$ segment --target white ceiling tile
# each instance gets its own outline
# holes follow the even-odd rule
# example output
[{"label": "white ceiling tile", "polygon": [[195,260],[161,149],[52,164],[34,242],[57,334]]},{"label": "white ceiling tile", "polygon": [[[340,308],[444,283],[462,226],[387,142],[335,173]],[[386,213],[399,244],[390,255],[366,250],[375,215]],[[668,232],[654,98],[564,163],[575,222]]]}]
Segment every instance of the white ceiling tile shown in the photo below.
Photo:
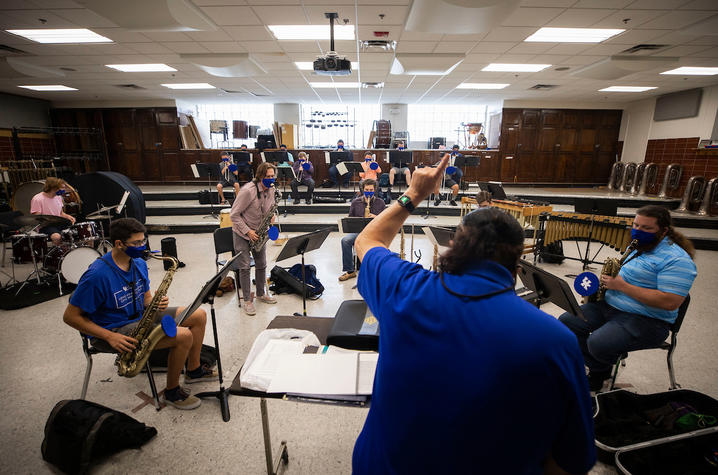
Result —
[{"label": "white ceiling tile", "polygon": [[653,20],[668,12],[661,10],[621,10],[612,14],[593,24],[591,28],[620,28],[624,29],[635,28],[649,28],[644,25],[648,22]]},{"label": "white ceiling tile", "polygon": [[496,42],[505,41],[512,41],[517,42],[524,41],[529,36],[535,32],[537,28],[533,27],[498,27],[491,30],[484,39],[484,41],[492,41]]},{"label": "white ceiling tile", "polygon": [[482,40],[486,37],[487,33],[482,33],[478,34],[467,34],[463,35],[457,34],[446,34],[441,37],[441,41],[450,41],[467,42],[465,41],[477,42]]},{"label": "white ceiling tile", "polygon": [[534,55],[509,54],[503,54],[494,62],[501,63],[515,64],[522,63],[526,63],[533,62]]},{"label": "white ceiling tile", "polygon": [[712,14],[712,12],[694,11],[682,11],[671,11],[661,16],[654,20],[644,23],[641,27],[660,29],[679,29],[687,26],[706,18]]},{"label": "white ceiling tile", "polygon": [[226,26],[222,28],[230,37],[236,40],[242,40],[240,41],[248,40],[252,41],[273,40],[274,38],[270,31],[264,26]]},{"label": "white ceiling tile", "polygon": [[608,56],[617,54],[626,49],[626,45],[614,44],[600,44],[595,46],[590,47],[582,52],[581,54],[592,55],[604,55]]},{"label": "white ceiling tile", "polygon": [[602,44],[611,44],[634,45],[645,43],[652,43],[659,37],[665,35],[665,30],[635,29],[631,29],[622,33],[603,42]]},{"label": "white ceiling tile", "polygon": [[86,28],[93,28],[97,27],[110,28],[119,26],[111,21],[101,16],[90,10],[83,8],[75,8],[69,9],[53,10],[53,13],[79,26]]},{"label": "white ceiling tile", "polygon": [[671,56],[680,57],[692,55],[701,55],[703,51],[715,49],[704,45],[683,45],[681,46],[676,46],[659,52],[654,55],[657,56]]},{"label": "white ceiling tile", "polygon": [[495,59],[499,57],[499,53],[474,53],[472,49],[472,53],[466,56],[466,58],[462,64],[466,63],[467,64],[487,64],[495,61]]},{"label": "white ceiling tile", "polygon": [[478,44],[472,49],[471,53],[504,53],[517,45],[517,42],[495,42],[483,41]]},{"label": "white ceiling tile", "polygon": [[208,31],[186,32],[187,35],[195,41],[215,42],[222,41],[231,41],[234,39],[227,33],[223,29],[219,29],[215,31]]},{"label": "white ceiling tile", "polygon": [[573,5],[572,4],[572,8],[589,8],[593,9],[600,8],[604,8],[620,9],[624,8],[635,0],[580,0]]},{"label": "white ceiling tile", "polygon": [[567,8],[571,6],[576,3],[576,0],[522,0],[521,5],[523,7],[559,7]]},{"label": "white ceiling tile", "polygon": [[260,21],[250,7],[240,6],[218,6],[216,7],[210,6],[208,7],[202,7],[202,9],[216,24],[221,26],[228,25],[257,25],[261,23]]},{"label": "white ceiling tile", "polygon": [[513,11],[511,15],[501,22],[501,26],[531,26],[538,27],[542,26],[559,15],[564,12],[564,8],[541,8],[521,7]]},{"label": "white ceiling tile", "polygon": [[686,3],[686,0],[637,0],[628,6],[632,9],[642,9],[673,10]]},{"label": "white ceiling tile", "polygon": [[430,42],[408,41],[401,41],[397,46],[396,52],[407,53],[420,53],[433,52],[438,43],[436,42]]},{"label": "white ceiling tile", "polygon": [[714,0],[695,0],[689,3],[682,6],[681,9],[686,10],[718,10],[718,3]]},{"label": "white ceiling tile", "polygon": [[575,28],[590,27],[615,12],[613,10],[605,9],[569,9],[546,24],[546,26],[555,27],[562,27]]},{"label": "white ceiling tile", "polygon": [[247,0],[193,0],[193,3],[198,6],[210,6],[231,5],[240,6],[247,5]]},{"label": "white ceiling tile", "polygon": [[547,54],[570,55],[576,55],[581,53],[592,47],[590,44],[558,44],[547,51]]},{"label": "white ceiling tile", "polygon": [[153,40],[141,33],[130,31],[120,28],[91,28],[96,33],[111,39],[115,42],[148,42]]},{"label": "white ceiling tile", "polygon": [[566,65],[581,65],[590,64],[601,60],[605,58],[604,56],[598,56],[579,55],[568,58],[560,63]]},{"label": "white ceiling tile", "polygon": [[214,53],[233,53],[246,52],[246,50],[240,43],[231,41],[225,42],[200,42],[199,44],[203,47],[208,51]]},{"label": "white ceiling tile", "polygon": [[143,34],[153,41],[162,42],[189,42],[193,41],[191,37],[181,32],[145,32]]},{"label": "white ceiling tile", "polygon": [[541,43],[523,42],[518,44],[509,50],[508,53],[513,54],[538,54],[545,53],[556,45],[556,43]]},{"label": "white ceiling tile", "polygon": [[139,53],[146,54],[156,54],[167,53],[173,51],[159,43],[125,43],[129,48]]},{"label": "white ceiling tile", "polygon": [[437,41],[441,39],[445,35],[433,33],[425,33],[408,31],[404,30],[401,34],[400,41]]},{"label": "white ceiling tile", "polygon": [[242,43],[248,52],[257,53],[265,53],[282,52],[282,50],[279,46],[276,41],[246,41]]},{"label": "white ceiling tile", "polygon": [[181,54],[196,53],[205,53],[209,51],[200,44],[195,42],[170,42],[162,44],[174,52]]},{"label": "white ceiling tile", "polygon": [[432,52],[437,53],[467,53],[475,46],[476,42],[447,42],[441,41]]},{"label": "white ceiling tile", "polygon": [[252,8],[263,24],[268,25],[295,24],[308,24],[306,13],[303,8],[295,4],[292,6],[256,6]]}]

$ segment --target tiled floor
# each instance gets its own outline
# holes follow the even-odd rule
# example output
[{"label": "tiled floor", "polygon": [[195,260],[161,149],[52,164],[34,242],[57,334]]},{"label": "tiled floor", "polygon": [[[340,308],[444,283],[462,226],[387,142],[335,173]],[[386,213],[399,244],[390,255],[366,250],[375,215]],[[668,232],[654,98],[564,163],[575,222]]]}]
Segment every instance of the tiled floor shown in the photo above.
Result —
[{"label": "tiled floor", "polygon": [[[222,422],[217,401],[207,400],[195,411],[179,411],[169,407],[157,412],[150,406],[131,412],[141,401],[135,394],[140,391],[149,392],[146,378],[141,375],[130,380],[117,376],[111,356],[96,356],[87,399],[125,412],[158,429],[158,436],[139,450],[129,450],[111,457],[97,466],[95,473],[207,473],[262,474],[265,468],[258,399],[230,397],[231,422]],[[48,473],[54,471],[42,461],[40,453],[44,424],[53,406],[60,400],[79,397],[85,365],[78,334],[62,322],[62,313],[68,300],[67,296],[29,308],[1,313],[3,331],[0,335],[0,395],[6,408],[0,417],[0,431],[5,435],[0,450],[3,473]],[[342,474],[350,472],[352,448],[368,410],[362,409],[279,401],[268,401],[273,445],[286,438],[289,447],[290,461],[286,474]],[[683,386],[718,397],[718,326],[715,321],[714,297],[718,278],[718,253],[699,250],[697,261],[699,276],[693,288],[691,307],[680,335],[675,361],[678,380]],[[216,308],[226,383],[230,383],[241,365],[256,335],[277,315],[301,311],[301,299],[297,296],[280,296],[278,305],[257,304],[258,314],[250,318],[239,311],[235,294],[217,298]],[[188,265],[177,272],[169,292],[172,304],[188,304],[202,285],[214,273],[214,254],[211,234],[177,235],[179,258]],[[320,249],[307,255],[307,262],[317,266],[319,278],[327,289],[321,299],[308,302],[308,315],[333,316],[342,300],[360,298],[352,280],[340,284],[335,279],[340,273],[340,235],[334,232]],[[620,383],[642,393],[664,391],[668,384],[664,353],[656,350],[633,353],[618,379]],[[414,246],[422,252],[421,263],[428,267],[432,259],[431,246],[425,236],[416,236]],[[541,265],[559,276],[579,271],[579,263],[568,261],[561,265]],[[155,289],[164,274],[161,263],[150,261],[150,275]],[[216,389],[215,383],[191,386],[193,392]],[[594,474],[615,473],[612,468],[599,465],[592,470]],[[271,246],[269,255],[271,268],[280,247]],[[544,310],[555,316],[561,312],[550,304]],[[158,384],[164,388],[164,375],[157,375]],[[152,236],[152,242],[157,244],[162,236]],[[204,342],[212,344],[209,330]],[[398,251],[398,236],[391,247]],[[566,245],[567,252],[575,254],[575,250]],[[17,274],[28,273],[26,265]],[[295,262],[285,261],[283,267]]]}]

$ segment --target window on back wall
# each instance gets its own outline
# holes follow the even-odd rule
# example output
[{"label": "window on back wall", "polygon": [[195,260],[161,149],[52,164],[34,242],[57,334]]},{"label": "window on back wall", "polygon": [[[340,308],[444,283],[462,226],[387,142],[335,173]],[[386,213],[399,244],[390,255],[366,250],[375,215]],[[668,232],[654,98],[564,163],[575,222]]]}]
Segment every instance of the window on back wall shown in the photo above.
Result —
[{"label": "window on back wall", "polygon": [[409,104],[407,124],[411,142],[414,142],[413,147],[418,147],[417,141],[423,143],[422,147],[427,147],[430,137],[445,137],[447,148],[456,143],[464,148],[469,140],[468,132],[461,124],[482,123],[484,127],[484,134],[487,134],[488,126],[487,105],[433,105]]},{"label": "window on back wall", "polygon": [[300,144],[305,147],[328,148],[334,148],[339,139],[344,140],[346,148],[355,149],[361,149],[366,147],[374,122],[380,118],[380,108],[379,104],[343,105],[305,104],[301,106],[301,123],[299,129]]},{"label": "window on back wall", "polygon": [[274,118],[274,104],[230,103],[218,103],[216,104],[199,104],[195,105],[197,126],[204,137],[210,137],[211,148],[237,148],[243,144],[253,148],[256,138],[249,138],[243,139],[234,137],[233,121],[237,120],[246,121],[248,126],[257,126],[261,129],[266,129],[270,135]]}]

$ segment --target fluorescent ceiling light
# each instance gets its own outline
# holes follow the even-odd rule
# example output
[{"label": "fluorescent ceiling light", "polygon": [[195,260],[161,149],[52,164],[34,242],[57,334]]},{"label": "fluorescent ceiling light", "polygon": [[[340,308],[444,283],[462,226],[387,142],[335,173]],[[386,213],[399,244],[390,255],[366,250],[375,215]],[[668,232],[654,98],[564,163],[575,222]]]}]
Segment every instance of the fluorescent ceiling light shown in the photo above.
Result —
[{"label": "fluorescent ceiling light", "polygon": [[[330,40],[330,32],[329,25],[267,25],[272,32],[277,40]],[[355,40],[354,25],[334,25],[334,34],[335,40]]]},{"label": "fluorescent ceiling light", "polygon": [[667,71],[661,73],[659,74],[672,75],[714,75],[718,74],[718,67],[679,67],[679,68]]},{"label": "fluorescent ceiling light", "polygon": [[[313,62],[296,62],[294,63],[299,70],[313,70]],[[359,69],[359,63],[357,62],[351,62],[352,71],[353,70],[355,70]]]},{"label": "fluorescent ceiling light", "polygon": [[112,42],[112,40],[86,29],[24,29],[20,30],[5,30],[8,32],[39,43],[93,43]]},{"label": "fluorescent ceiling light", "polygon": [[493,83],[460,83],[455,89],[503,89],[511,84]]},{"label": "fluorescent ceiling light", "polygon": [[163,86],[172,89],[213,89],[216,87],[206,83],[177,83],[175,84],[160,84]]},{"label": "fluorescent ceiling light", "polygon": [[159,63],[148,63],[146,64],[109,64],[105,66],[107,67],[121,71],[126,72],[173,72],[178,70],[165,64]]},{"label": "fluorescent ceiling light", "polygon": [[26,85],[22,86],[17,87],[38,91],[77,91],[77,89],[69,87],[62,85]]},{"label": "fluorescent ceiling light", "polygon": [[547,68],[551,66],[550,64],[523,64],[501,63],[492,63],[482,69],[482,71],[507,72],[535,72],[540,71]]},{"label": "fluorescent ceiling light", "polygon": [[652,87],[630,86],[612,86],[605,88],[598,91],[605,92],[643,92],[649,90],[655,89],[658,87]]},{"label": "fluorescent ceiling light", "polygon": [[545,27],[540,29],[523,41],[529,42],[556,42],[579,43],[598,43],[625,31],[624,29],[608,29],[586,28],[557,28]]},{"label": "fluorescent ceiling light", "polygon": [[361,83],[357,82],[310,82],[309,85],[313,88],[357,88],[361,87]]}]

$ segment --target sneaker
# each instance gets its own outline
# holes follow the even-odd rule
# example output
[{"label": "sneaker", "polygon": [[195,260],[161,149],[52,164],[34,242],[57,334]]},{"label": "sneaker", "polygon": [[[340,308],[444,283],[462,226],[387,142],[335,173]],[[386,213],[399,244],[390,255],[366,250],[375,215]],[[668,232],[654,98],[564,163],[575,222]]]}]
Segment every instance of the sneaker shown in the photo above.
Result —
[{"label": "sneaker", "polygon": [[201,382],[207,382],[216,381],[219,379],[217,371],[208,367],[204,366],[200,366],[202,371],[201,376],[195,377],[190,377],[189,371],[185,371],[185,376],[184,380],[185,384],[191,384]]},{"label": "sneaker", "polygon": [[312,203],[312,199],[306,199],[305,202],[307,205],[311,205]]},{"label": "sneaker", "polygon": [[245,302],[244,305],[244,310],[246,314],[251,316],[256,315],[256,311],[254,306],[252,302]]},{"label": "sneaker", "polygon": [[354,278],[357,276],[357,272],[356,271],[352,271],[350,272],[346,272],[339,277],[338,280],[341,282]]},{"label": "sneaker", "polygon": [[611,378],[610,372],[599,372],[593,371],[588,374],[589,391],[594,392],[600,392],[603,387],[605,381]]},{"label": "sneaker", "polygon": [[457,206],[457,204],[455,200],[453,199],[450,200],[450,205],[453,206]]},{"label": "sneaker", "polygon": [[275,298],[268,293],[261,296],[257,296],[256,299],[264,303],[271,304],[276,304],[277,302],[276,298]]},{"label": "sneaker", "polygon": [[301,203],[302,202],[298,199],[295,199],[293,202],[294,205],[297,205]]},{"label": "sneaker", "polygon": [[438,207],[441,202],[441,198],[439,197],[434,201],[434,205]]},{"label": "sneaker", "polygon": [[186,390],[181,388],[174,395],[168,397],[165,389],[165,393],[163,396],[163,400],[166,404],[181,410],[189,410],[197,408],[201,405],[201,400],[195,396],[190,395]]}]

